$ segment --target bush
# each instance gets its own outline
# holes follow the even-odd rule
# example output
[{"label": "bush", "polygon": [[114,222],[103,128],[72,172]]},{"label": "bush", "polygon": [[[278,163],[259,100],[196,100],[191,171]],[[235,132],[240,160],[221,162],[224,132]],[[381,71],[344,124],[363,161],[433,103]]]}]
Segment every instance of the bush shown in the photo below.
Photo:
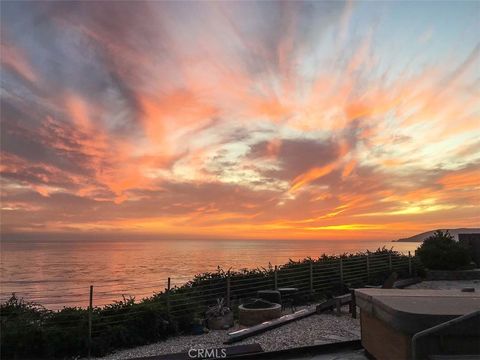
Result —
[{"label": "bush", "polygon": [[[0,342],[2,346],[2,359],[33,359],[71,359],[86,355],[88,342],[87,338],[88,330],[88,313],[86,309],[69,307],[58,311],[53,311],[46,309],[40,305],[20,299],[13,295],[7,302],[0,305]],[[135,303],[133,299],[125,299],[103,307],[93,309],[92,320],[93,324],[92,347],[92,355],[100,356],[122,347],[130,347],[149,343],[163,339],[175,332],[167,319],[165,306],[159,302],[147,302]]]},{"label": "bush", "polygon": [[431,236],[425,239],[423,243],[416,252],[422,262],[428,269],[437,270],[456,270],[468,266],[471,260],[470,252],[465,246],[454,240],[453,236],[448,231],[444,232],[438,230]]}]

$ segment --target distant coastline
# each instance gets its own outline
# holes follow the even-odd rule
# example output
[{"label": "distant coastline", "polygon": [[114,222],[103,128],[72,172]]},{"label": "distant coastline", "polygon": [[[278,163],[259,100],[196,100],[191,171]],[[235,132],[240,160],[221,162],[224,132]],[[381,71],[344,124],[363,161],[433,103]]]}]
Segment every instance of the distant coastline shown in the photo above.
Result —
[{"label": "distant coastline", "polygon": [[480,233],[480,228],[459,228],[455,229],[438,229],[425,232],[406,238],[402,238],[397,240],[393,240],[392,242],[421,242],[428,237],[432,235],[435,231],[440,230],[444,231],[448,230],[451,235],[456,239],[458,239],[458,234],[465,233]]}]

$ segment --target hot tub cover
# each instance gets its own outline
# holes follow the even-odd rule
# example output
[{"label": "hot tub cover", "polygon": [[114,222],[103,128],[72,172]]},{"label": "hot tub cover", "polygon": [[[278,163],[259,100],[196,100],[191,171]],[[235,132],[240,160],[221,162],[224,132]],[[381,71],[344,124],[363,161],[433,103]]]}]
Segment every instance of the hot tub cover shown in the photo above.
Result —
[{"label": "hot tub cover", "polygon": [[368,289],[355,289],[356,302],[360,309],[368,313],[389,324],[393,327],[407,334],[413,334],[417,332],[457,317],[480,309],[480,293],[469,293],[458,290],[434,290],[412,289]]}]

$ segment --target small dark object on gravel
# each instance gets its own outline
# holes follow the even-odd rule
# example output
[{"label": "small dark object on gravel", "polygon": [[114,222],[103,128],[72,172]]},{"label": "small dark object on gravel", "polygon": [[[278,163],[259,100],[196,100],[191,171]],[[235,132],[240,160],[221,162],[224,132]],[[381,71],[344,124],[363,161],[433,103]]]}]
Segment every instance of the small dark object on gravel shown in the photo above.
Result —
[{"label": "small dark object on gravel", "polygon": [[465,292],[475,292],[475,288],[462,288],[462,290],[460,291]]}]

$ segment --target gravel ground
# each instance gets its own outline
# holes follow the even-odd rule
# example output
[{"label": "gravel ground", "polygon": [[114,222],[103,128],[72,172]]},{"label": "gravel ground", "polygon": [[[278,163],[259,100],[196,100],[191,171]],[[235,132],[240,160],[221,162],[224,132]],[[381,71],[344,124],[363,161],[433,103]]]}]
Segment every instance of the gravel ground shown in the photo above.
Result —
[{"label": "gravel ground", "polygon": [[[264,351],[268,351],[340,341],[354,340],[360,338],[360,325],[358,319],[352,319],[348,311],[348,307],[343,307],[341,317],[332,313],[316,314],[249,338],[228,346],[243,344],[259,343]],[[160,342],[131,349],[118,351],[100,359],[116,360],[181,352],[185,352],[192,348],[205,348],[226,347],[222,344],[227,338],[227,333],[238,328],[213,331],[203,335],[176,336]]]},{"label": "gravel ground", "polygon": [[420,283],[409,286],[408,289],[423,289],[444,290],[448,290],[468,288],[475,288],[475,292],[480,292],[480,280],[458,280],[452,281],[442,280],[440,281],[424,281]]},{"label": "gravel ground", "polygon": [[[122,350],[98,359],[113,360],[128,359],[138,357],[185,352],[192,348],[215,348],[242,344],[259,343],[265,352],[295,347],[314,345],[331,342],[352,340],[360,338],[360,325],[358,319],[352,319],[348,311],[348,307],[343,307],[341,316],[337,316],[333,313],[327,313],[311,316],[249,338],[231,345],[222,344],[228,337],[227,333],[239,329],[238,325],[228,330],[215,330],[203,335],[196,335],[176,336],[163,341],[130,349]],[[480,291],[480,281],[476,280],[464,281],[425,281],[408,287],[408,289],[450,289],[475,288],[475,291]]]}]

